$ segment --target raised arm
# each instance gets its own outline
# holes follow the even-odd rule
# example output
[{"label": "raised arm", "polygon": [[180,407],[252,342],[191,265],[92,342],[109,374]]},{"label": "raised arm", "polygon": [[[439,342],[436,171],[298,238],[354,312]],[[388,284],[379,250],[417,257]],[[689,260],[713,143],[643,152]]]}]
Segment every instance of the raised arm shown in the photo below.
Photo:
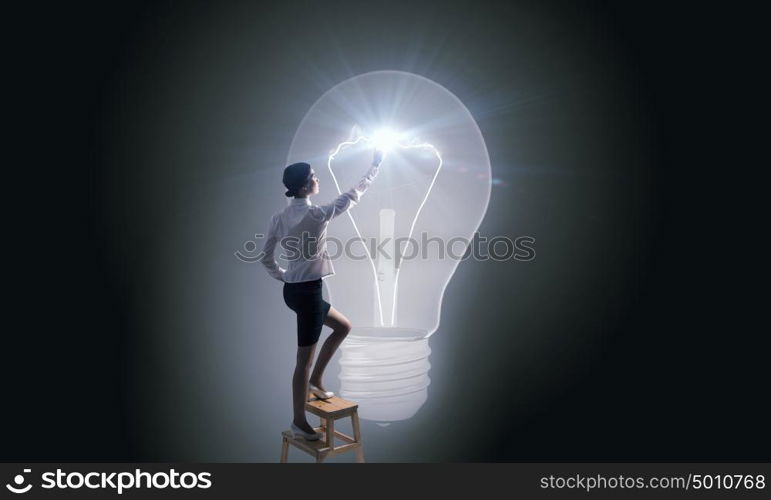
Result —
[{"label": "raised arm", "polygon": [[272,218],[265,243],[262,252],[263,255],[260,258],[261,263],[265,266],[269,274],[277,280],[284,281],[284,276],[285,270],[279,266],[274,257],[275,249],[278,239],[278,216],[274,215]]},{"label": "raised arm", "polygon": [[315,218],[326,222],[348,210],[359,202],[361,197],[371,184],[378,173],[379,167],[382,160],[382,151],[375,150],[373,157],[373,161],[369,170],[354,187],[338,196],[334,201],[328,204],[316,207],[312,212]]}]

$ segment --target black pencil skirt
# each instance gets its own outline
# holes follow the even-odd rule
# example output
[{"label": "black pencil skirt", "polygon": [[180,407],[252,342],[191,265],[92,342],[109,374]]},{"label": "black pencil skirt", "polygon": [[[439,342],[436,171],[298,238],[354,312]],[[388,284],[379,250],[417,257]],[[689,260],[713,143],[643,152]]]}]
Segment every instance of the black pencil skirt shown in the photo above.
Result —
[{"label": "black pencil skirt", "polygon": [[325,320],[331,305],[322,298],[322,279],[295,283],[285,283],[283,290],[284,302],[297,314],[297,328],[298,346],[306,346],[314,344],[318,341]]}]

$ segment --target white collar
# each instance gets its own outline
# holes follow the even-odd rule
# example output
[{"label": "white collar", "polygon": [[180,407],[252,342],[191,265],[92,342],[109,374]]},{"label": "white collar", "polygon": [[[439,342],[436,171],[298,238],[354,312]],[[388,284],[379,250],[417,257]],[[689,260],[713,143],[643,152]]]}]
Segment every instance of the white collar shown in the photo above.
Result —
[{"label": "white collar", "polygon": [[311,205],[310,199],[307,197],[303,198],[292,198],[290,204],[290,205],[295,206]]}]

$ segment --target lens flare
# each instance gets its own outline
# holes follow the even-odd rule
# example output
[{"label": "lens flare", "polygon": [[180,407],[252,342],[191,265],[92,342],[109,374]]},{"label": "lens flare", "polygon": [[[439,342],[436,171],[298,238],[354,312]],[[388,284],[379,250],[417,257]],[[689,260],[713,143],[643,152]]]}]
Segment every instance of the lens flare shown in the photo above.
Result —
[{"label": "lens flare", "polygon": [[400,134],[388,127],[384,127],[377,130],[372,134],[371,139],[375,148],[387,153],[397,147],[401,138]]}]

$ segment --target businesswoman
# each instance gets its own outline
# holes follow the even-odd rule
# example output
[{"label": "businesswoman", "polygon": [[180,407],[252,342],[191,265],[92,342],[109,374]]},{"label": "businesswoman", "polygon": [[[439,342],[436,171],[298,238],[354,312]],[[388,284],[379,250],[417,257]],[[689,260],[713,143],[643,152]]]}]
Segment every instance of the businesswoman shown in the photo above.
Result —
[{"label": "businesswoman", "polygon": [[[319,181],[309,163],[295,163],[285,168],[282,180],[287,189],[286,196],[292,198],[290,204],[272,217],[261,259],[262,263],[272,277],[284,282],[283,295],[285,304],[296,313],[298,346],[296,364],[292,383],[294,416],[291,428],[293,434],[309,440],[318,440],[322,434],[315,432],[308,422],[305,413],[305,405],[309,392],[321,399],[327,399],[335,395],[325,389],[322,379],[324,371],[333,355],[351,329],[351,322],[322,298],[322,279],[334,273],[326,248],[326,229],[331,220],[357,204],[376,176],[383,156],[381,151],[375,150],[371,167],[364,176],[355,186],[326,205],[313,205],[309,197],[319,192]],[[288,269],[279,268],[274,256],[276,243],[293,240],[294,244],[284,246],[287,251]],[[323,344],[312,373],[309,373],[316,347],[323,325],[331,327],[333,331]]]}]

